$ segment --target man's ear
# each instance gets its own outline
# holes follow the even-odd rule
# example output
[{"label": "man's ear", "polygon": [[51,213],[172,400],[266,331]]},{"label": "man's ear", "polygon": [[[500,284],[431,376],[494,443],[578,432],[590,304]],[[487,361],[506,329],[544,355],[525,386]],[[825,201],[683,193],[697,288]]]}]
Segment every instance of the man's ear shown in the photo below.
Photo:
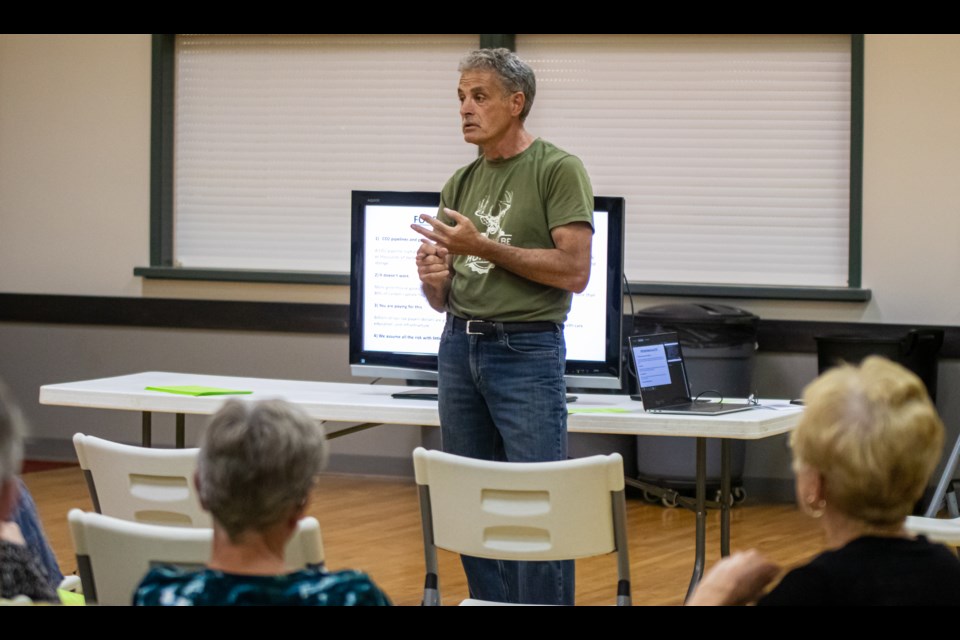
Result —
[{"label": "man's ear", "polygon": [[526,101],[525,94],[519,91],[511,95],[510,99],[512,115],[519,117],[523,110]]}]

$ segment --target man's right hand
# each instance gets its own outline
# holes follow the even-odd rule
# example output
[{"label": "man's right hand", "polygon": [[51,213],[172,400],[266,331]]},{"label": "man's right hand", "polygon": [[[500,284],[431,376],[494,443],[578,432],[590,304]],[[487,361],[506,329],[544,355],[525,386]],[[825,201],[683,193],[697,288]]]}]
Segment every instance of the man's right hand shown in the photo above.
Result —
[{"label": "man's right hand", "polygon": [[431,307],[439,311],[445,310],[446,301],[452,276],[449,261],[449,254],[446,248],[440,247],[426,240],[423,240],[416,254],[416,261],[419,277],[423,286],[423,291]]}]

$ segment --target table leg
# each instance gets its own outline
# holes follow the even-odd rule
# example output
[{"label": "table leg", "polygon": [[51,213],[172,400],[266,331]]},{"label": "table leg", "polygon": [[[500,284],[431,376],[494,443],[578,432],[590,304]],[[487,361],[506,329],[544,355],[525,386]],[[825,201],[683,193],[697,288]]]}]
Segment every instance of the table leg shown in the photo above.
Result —
[{"label": "table leg", "polygon": [[176,413],[176,425],[175,446],[179,449],[185,448],[185,414],[181,413]]},{"label": "table leg", "polygon": [[706,516],[706,439],[702,437],[696,437],[696,537],[695,564],[686,596],[685,601],[689,598],[699,582],[703,574],[705,562],[705,538]]},{"label": "table leg", "polygon": [[151,412],[145,411],[142,414],[142,446],[148,448],[152,446],[152,416]]},{"label": "table leg", "polygon": [[[328,440],[338,438],[350,434],[376,427],[380,426],[384,423],[364,423],[334,431],[328,431],[326,434]],[[325,424],[322,420],[320,424]]]},{"label": "table leg", "polygon": [[720,507],[721,515],[721,525],[720,529],[721,537],[721,556],[726,558],[730,553],[730,511],[731,507],[730,452],[730,440],[725,438],[721,440],[721,501]]}]

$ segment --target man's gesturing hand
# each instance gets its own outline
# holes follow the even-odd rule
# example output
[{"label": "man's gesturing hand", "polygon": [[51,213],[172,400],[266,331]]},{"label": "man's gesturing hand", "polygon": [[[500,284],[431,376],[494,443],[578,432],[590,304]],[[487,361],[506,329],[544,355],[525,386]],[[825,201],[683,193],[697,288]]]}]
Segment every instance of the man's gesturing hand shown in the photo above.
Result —
[{"label": "man's gesturing hand", "polygon": [[413,229],[434,243],[439,247],[454,255],[473,255],[479,257],[483,257],[482,245],[490,240],[478,231],[474,224],[466,217],[454,210],[444,208],[444,212],[455,224],[448,225],[436,218],[425,214],[420,216],[432,229],[419,225],[410,225]]}]

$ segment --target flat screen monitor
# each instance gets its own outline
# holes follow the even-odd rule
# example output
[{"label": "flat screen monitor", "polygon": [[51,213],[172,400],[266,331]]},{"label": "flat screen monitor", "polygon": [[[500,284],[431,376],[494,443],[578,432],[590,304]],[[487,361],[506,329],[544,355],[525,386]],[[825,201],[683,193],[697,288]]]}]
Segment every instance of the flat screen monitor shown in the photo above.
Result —
[{"label": "flat screen monitor", "polygon": [[[414,258],[422,237],[410,228],[411,223],[420,223],[420,214],[436,215],[439,204],[439,192],[388,192],[354,191],[352,195],[352,218],[349,358],[353,375],[413,380],[436,380],[439,341],[446,315],[433,310],[427,303],[421,291]],[[595,196],[591,275],[587,290],[574,296],[565,328],[567,353],[566,378],[568,387],[619,389],[621,373],[624,198]]]}]

